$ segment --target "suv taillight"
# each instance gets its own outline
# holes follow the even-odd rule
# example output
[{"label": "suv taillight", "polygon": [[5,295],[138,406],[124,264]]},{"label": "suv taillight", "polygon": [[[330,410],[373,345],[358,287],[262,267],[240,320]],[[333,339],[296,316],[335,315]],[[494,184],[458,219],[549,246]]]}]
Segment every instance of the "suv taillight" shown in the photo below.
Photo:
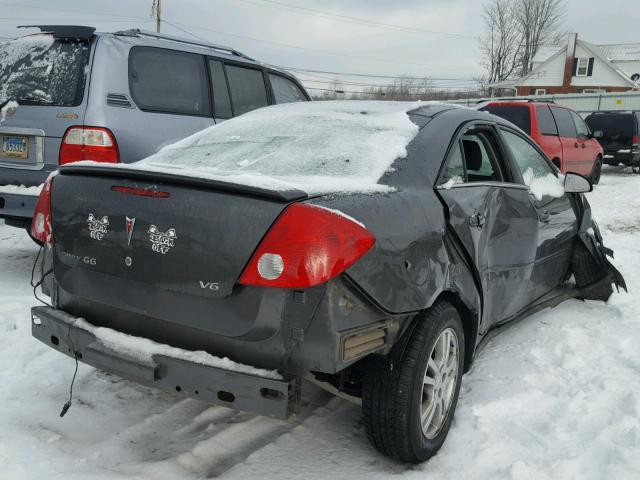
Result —
[{"label": "suv taillight", "polygon": [[59,155],[59,164],[62,165],[77,161],[90,160],[107,163],[119,163],[119,152],[115,138],[111,131],[105,128],[100,127],[78,126],[73,126],[68,128],[62,140]]},{"label": "suv taillight", "polygon": [[632,143],[634,147],[638,147],[640,144],[640,135],[633,135],[632,138]]},{"label": "suv taillight", "polygon": [[323,283],[339,275],[361,258],[375,243],[375,237],[362,225],[342,214],[322,207],[296,203],[286,208],[264,237],[239,279],[239,284],[287,288],[307,288]]},{"label": "suv taillight", "polygon": [[31,236],[41,242],[47,244],[53,244],[54,240],[52,232],[51,213],[51,190],[54,177],[54,173],[47,178],[44,184],[36,205],[31,227]]}]

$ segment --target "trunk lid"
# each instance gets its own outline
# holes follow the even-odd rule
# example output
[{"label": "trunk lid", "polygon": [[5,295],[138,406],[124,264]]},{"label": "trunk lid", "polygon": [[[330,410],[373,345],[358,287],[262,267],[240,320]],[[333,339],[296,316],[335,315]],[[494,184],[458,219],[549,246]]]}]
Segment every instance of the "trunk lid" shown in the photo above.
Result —
[{"label": "trunk lid", "polygon": [[[77,280],[91,281],[105,275],[122,281],[122,289],[128,289],[126,302],[113,306],[144,311],[147,297],[134,295],[138,284],[142,293],[151,285],[185,301],[185,309],[191,297],[222,298],[230,295],[238,278],[264,235],[277,217],[290,202],[307,197],[303,192],[278,193],[242,186],[144,172],[128,171],[124,179],[122,170],[86,167],[64,167],[54,182],[52,194],[55,275],[62,288],[70,293],[82,296],[82,287]],[[104,297],[90,300],[104,303],[114,295],[105,292]]]}]

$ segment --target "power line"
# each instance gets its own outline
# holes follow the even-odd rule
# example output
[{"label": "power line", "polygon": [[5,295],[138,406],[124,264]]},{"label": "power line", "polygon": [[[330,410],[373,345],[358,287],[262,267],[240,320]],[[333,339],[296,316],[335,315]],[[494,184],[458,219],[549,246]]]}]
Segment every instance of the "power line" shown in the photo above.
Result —
[{"label": "power line", "polygon": [[[421,80],[427,77],[433,80],[462,80],[465,78],[446,78],[440,77],[438,78],[427,75],[421,77],[419,76],[390,75],[383,75],[359,73],[339,72],[320,70],[306,69],[299,67],[280,67],[287,70],[304,73],[308,72],[313,73],[327,74],[359,77],[372,78],[391,79],[402,78],[412,80]],[[468,78],[469,81],[474,79]]]},{"label": "power line", "polygon": [[[66,18],[62,19],[53,19],[53,21],[77,22],[79,23],[83,22],[87,22],[94,23],[92,22],[109,23],[121,23],[125,22],[134,23],[150,22],[155,21],[150,19],[142,20],[127,20],[121,19],[117,20],[111,19],[75,19]],[[50,22],[52,21],[51,17],[40,18],[32,17],[1,17],[0,21],[45,21]]]},{"label": "power line", "polygon": [[481,37],[458,33],[427,30],[414,27],[400,25],[381,22],[358,17],[349,16],[290,4],[274,0],[239,0],[244,2],[274,8],[284,8],[295,13],[315,16],[328,17],[347,22],[367,25],[375,27],[416,34],[436,35],[449,37],[453,37],[477,40]]},{"label": "power line", "polygon": [[206,31],[222,35],[226,35],[256,42],[263,44],[269,44],[317,53],[327,55],[332,55],[350,58],[387,63],[418,66],[444,68],[452,66],[406,62],[370,57],[356,55],[340,52],[317,49],[268,40],[211,29],[210,28],[197,26],[174,21],[170,25],[178,25],[189,28]]}]

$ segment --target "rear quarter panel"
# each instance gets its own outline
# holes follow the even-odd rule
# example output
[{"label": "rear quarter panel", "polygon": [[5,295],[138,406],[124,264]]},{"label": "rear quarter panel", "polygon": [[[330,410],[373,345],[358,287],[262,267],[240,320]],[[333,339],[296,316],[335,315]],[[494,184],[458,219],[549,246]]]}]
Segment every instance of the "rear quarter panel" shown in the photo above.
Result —
[{"label": "rear quarter panel", "polygon": [[[129,163],[142,159],[156,152],[161,148],[214,124],[213,118],[141,111],[133,101],[128,82],[129,54],[132,47],[142,44],[138,39],[122,36],[105,35],[100,37],[96,47],[96,57],[93,65],[91,89],[85,119],[85,125],[106,127],[112,131],[117,141],[122,163]],[[106,98],[108,93],[126,94],[134,108],[119,107],[107,105]]]}]

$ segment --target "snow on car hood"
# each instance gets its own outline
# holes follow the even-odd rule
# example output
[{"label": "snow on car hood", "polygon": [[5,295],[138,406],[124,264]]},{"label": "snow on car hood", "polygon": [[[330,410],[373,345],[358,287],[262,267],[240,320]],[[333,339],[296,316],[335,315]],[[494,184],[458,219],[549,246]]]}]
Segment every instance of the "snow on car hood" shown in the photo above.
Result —
[{"label": "snow on car hood", "polygon": [[425,104],[417,102],[330,101],[283,104],[260,109],[206,129],[176,143],[165,147],[155,154],[134,164],[118,167],[177,174],[217,180],[280,191],[298,189],[313,194],[336,192],[384,192],[392,189],[378,182],[395,160],[406,157],[408,145],[418,132],[418,127],[409,118],[406,113]]}]

